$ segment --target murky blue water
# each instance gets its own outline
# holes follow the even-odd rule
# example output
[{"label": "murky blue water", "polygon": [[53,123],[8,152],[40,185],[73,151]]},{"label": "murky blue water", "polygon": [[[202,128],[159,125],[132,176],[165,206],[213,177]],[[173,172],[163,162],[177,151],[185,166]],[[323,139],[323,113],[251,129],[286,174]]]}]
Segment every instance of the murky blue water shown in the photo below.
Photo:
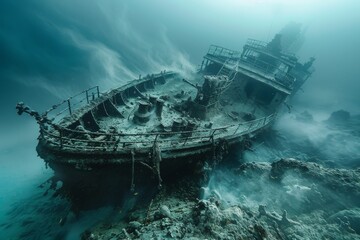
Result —
[{"label": "murky blue water", "polygon": [[[77,239],[79,233],[99,220],[106,219],[112,210],[106,209],[84,213],[77,222],[72,215],[62,228],[58,223],[70,206],[66,201],[51,197],[51,192],[43,197],[45,189],[38,186],[52,176],[52,170],[46,169],[42,160],[38,158],[35,148],[38,131],[36,124],[27,117],[16,117],[14,106],[19,101],[23,101],[40,112],[87,87],[98,85],[104,90],[149,73],[179,68],[187,70],[196,69],[210,44],[218,44],[231,49],[240,50],[247,37],[267,41],[291,21],[303,23],[303,48],[297,53],[302,62],[312,56],[316,57],[316,72],[294,99],[303,108],[326,113],[327,117],[333,110],[344,109],[359,115],[360,69],[358,65],[360,34],[360,16],[358,12],[360,1],[355,0],[343,1],[339,0],[329,1],[316,0],[310,1],[293,1],[281,0],[267,1],[201,0],[192,2],[155,0],[151,1],[106,1],[80,0],[75,2],[70,0],[44,2],[37,0],[28,1],[2,0],[0,4],[0,210],[0,239]],[[354,160],[351,166],[358,166],[358,137],[337,134],[329,140],[328,150],[337,154],[322,154],[337,166],[340,158]],[[314,146],[323,145],[324,130],[314,131],[314,126],[304,126]],[[278,157],[280,153],[259,147],[257,153],[250,154],[250,158],[262,160],[269,157]],[[299,124],[288,126],[297,132]],[[297,148],[297,152],[300,157],[302,152]],[[325,131],[330,137],[333,132]]]},{"label": "murky blue water", "polygon": [[99,221],[104,220],[113,213],[113,209],[109,208],[104,208],[93,211],[82,212],[78,219],[71,213],[67,216],[67,221],[63,227],[58,223],[69,211],[70,206],[69,202],[58,197],[54,198],[51,190],[47,195],[43,195],[49,185],[45,185],[42,189],[40,185],[52,176],[52,171],[45,168],[43,161],[36,156],[35,147],[35,143],[23,147],[22,151],[10,150],[2,155],[6,161],[0,171],[0,180],[1,184],[0,191],[0,223],[1,239],[79,239],[81,233]]}]

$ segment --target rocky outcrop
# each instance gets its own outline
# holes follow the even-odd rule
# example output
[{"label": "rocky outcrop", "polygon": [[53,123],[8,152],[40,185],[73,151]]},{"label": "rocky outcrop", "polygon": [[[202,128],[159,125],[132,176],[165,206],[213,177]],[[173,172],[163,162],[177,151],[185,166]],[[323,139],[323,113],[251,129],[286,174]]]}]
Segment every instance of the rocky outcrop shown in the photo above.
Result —
[{"label": "rocky outcrop", "polygon": [[349,121],[350,117],[350,113],[348,111],[342,110],[337,110],[339,111],[332,112],[330,116],[327,120],[328,123],[337,124],[345,123]]},{"label": "rocky outcrop", "polygon": [[[328,190],[338,195],[345,202],[350,203],[356,206],[360,207],[360,201],[359,203],[360,195],[360,169],[350,170],[345,169],[329,168],[325,168],[318,164],[314,163],[309,163],[300,161],[293,159],[282,159],[271,164],[270,178],[275,181],[279,181],[288,173],[296,174],[303,178],[315,183],[319,187],[323,188],[323,191]],[[323,193],[324,197],[327,194]]]},{"label": "rocky outcrop", "polygon": [[[202,199],[197,199],[201,192],[208,191],[208,189],[200,188],[195,182],[188,179],[180,181],[173,186],[165,186],[161,191],[148,205],[140,207],[132,211],[127,218],[112,225],[100,225],[83,234],[83,239],[209,239],[328,239],[337,239],[338,235],[345,239],[353,239],[360,238],[359,231],[359,206],[358,200],[360,189],[360,170],[332,169],[326,168],[318,164],[302,162],[294,159],[282,159],[273,163],[245,163],[233,172],[233,184],[245,194],[247,185],[262,181],[263,187],[270,188],[273,195],[266,206],[255,201],[251,203],[241,201],[241,197],[250,199],[250,195],[240,196],[236,203],[227,201],[226,196],[222,196],[221,192],[213,190]],[[290,174],[304,180],[308,185],[295,185],[290,189],[284,182]],[[292,198],[294,191],[303,194],[302,198]],[[253,195],[258,190],[254,188]],[[290,199],[283,199],[286,195]]]}]

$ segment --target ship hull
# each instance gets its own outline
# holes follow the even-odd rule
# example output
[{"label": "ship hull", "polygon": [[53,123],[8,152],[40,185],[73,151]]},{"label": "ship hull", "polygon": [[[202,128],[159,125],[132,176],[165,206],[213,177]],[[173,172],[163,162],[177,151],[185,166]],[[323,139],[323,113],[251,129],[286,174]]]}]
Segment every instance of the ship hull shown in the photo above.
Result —
[{"label": "ship hull", "polygon": [[[144,154],[135,153],[135,157],[134,166],[132,163],[131,155],[127,154],[92,154],[88,155],[72,153],[66,154],[61,151],[55,151],[49,148],[40,141],[37,147],[39,155],[54,172],[53,181],[62,181],[62,187],[57,191],[62,195],[67,196],[71,202],[73,207],[73,211],[85,210],[95,208],[106,205],[119,205],[123,204],[123,200],[130,196],[140,194],[140,198],[150,197],[157,192],[160,186],[170,184],[185,176],[190,176],[202,182],[207,180],[208,175],[215,166],[223,161],[228,161],[232,159],[238,159],[237,155],[248,149],[251,138],[240,136],[226,141],[226,148],[223,144],[221,148],[225,147],[221,152],[210,144],[203,146],[194,148],[190,151],[171,152],[164,154],[160,166],[160,175],[158,175],[150,159]],[[255,137],[267,128],[262,128],[250,136]]]}]

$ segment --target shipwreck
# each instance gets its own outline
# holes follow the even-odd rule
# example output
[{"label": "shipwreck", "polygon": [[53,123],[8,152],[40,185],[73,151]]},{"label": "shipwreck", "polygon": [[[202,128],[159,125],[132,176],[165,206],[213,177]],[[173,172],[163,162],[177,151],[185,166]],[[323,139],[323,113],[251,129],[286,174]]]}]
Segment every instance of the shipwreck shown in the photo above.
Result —
[{"label": "shipwreck", "polygon": [[141,77],[115,89],[102,93],[98,86],[88,89],[53,106],[42,114],[32,110],[22,102],[18,103],[16,107],[18,114],[27,113],[35,118],[40,128],[37,151],[46,164],[54,170],[56,179],[60,180],[75,191],[84,191],[84,186],[90,186],[91,191],[97,189],[100,194],[112,191],[115,186],[121,185],[134,189],[138,180],[150,177],[160,186],[164,175],[174,175],[182,168],[194,169],[207,163],[216,164],[230,149],[239,147],[246,148],[248,141],[273,123],[280,109],[288,97],[294,94],[311,75],[313,58],[302,65],[294,54],[281,51],[281,35],[277,35],[268,43],[249,39],[244,46],[242,51],[234,51],[223,47],[212,45],[207,52],[197,73],[189,79],[180,72],[166,71]]}]

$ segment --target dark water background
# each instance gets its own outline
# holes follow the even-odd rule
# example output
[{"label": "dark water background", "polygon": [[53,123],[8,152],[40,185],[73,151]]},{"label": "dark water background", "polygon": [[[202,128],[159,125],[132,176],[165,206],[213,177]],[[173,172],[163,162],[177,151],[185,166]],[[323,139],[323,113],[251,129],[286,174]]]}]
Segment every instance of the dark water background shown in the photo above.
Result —
[{"label": "dark water background", "polygon": [[[334,110],[345,109],[356,115],[360,113],[360,83],[359,79],[360,33],[359,1],[354,0],[340,1],[287,1],[283,0],[265,1],[228,0],[220,1],[167,1],[163,0],[143,1],[79,1],[1,0],[0,6],[0,225],[3,239],[17,239],[22,234],[22,239],[44,239],[45,233],[51,238],[57,235],[61,239],[76,239],[76,234],[103,217],[112,213],[107,209],[86,213],[90,218],[68,224],[65,228],[59,227],[58,222],[62,212],[68,207],[66,202],[43,195],[44,189],[37,187],[53,174],[37,156],[35,149],[38,130],[34,121],[27,116],[17,117],[14,106],[19,101],[23,101],[41,112],[56,103],[90,86],[99,85],[103,91],[142,75],[167,69],[181,69],[190,71],[196,69],[210,44],[217,44],[232,49],[240,50],[248,37],[268,41],[287,24],[292,21],[302,24],[302,48],[296,53],[303,62],[312,56],[316,57],[316,73],[294,100],[296,111],[308,110],[319,120],[323,120]],[[309,133],[315,140],[325,132],[310,129]],[[295,129],[296,124],[285,125],[287,130]]]}]

